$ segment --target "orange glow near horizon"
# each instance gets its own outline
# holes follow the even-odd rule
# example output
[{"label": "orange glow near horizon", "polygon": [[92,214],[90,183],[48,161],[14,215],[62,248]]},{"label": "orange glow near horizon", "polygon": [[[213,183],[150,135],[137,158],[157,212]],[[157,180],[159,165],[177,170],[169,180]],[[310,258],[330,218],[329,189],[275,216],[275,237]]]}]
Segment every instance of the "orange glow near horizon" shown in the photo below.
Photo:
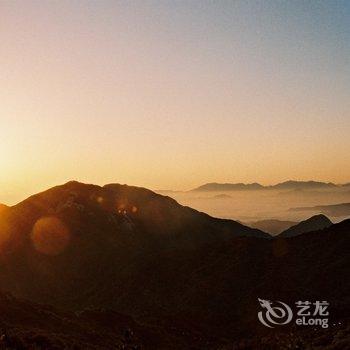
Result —
[{"label": "orange glow near horizon", "polygon": [[188,190],[208,182],[235,182],[272,184],[288,180],[311,180],[341,183],[350,182],[350,152],[349,67],[350,47],[347,34],[348,22],[345,12],[330,4],[267,3],[263,6],[244,2],[202,3],[95,2],[37,2],[28,0],[24,2],[0,2],[0,36],[1,44],[0,67],[0,203],[13,204],[36,192],[73,180],[101,185],[108,183],[123,183],[156,189]]}]

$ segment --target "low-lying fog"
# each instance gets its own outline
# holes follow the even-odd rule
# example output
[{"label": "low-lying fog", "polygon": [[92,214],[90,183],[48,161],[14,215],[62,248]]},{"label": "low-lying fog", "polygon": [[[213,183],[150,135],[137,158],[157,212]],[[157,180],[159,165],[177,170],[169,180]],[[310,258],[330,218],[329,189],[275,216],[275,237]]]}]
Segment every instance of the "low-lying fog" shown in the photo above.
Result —
[{"label": "low-lying fog", "polygon": [[347,188],[338,188],[330,190],[289,190],[283,191],[279,190],[265,189],[255,191],[251,190],[219,192],[212,191],[200,192],[196,191],[182,192],[162,191],[161,194],[170,196],[182,204],[207,213],[216,217],[233,219],[246,223],[262,220],[272,219],[294,221],[300,221],[320,213],[327,215],[335,223],[350,217],[350,209],[340,211],[335,209],[331,211],[324,208],[314,208],[291,210],[293,208],[323,206],[346,203],[350,203],[350,190],[348,186]]}]

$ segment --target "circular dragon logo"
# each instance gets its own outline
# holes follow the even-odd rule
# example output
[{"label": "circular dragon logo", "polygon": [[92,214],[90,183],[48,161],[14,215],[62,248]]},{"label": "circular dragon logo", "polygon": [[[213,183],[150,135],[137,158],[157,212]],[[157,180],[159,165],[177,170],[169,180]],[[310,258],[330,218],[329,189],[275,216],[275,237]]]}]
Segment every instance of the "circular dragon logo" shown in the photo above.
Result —
[{"label": "circular dragon logo", "polygon": [[289,323],[292,319],[293,313],[290,307],[286,304],[280,301],[272,302],[268,300],[264,300],[259,298],[259,302],[261,306],[264,310],[258,313],[258,317],[260,322],[267,327],[274,328],[274,325],[284,325]]}]

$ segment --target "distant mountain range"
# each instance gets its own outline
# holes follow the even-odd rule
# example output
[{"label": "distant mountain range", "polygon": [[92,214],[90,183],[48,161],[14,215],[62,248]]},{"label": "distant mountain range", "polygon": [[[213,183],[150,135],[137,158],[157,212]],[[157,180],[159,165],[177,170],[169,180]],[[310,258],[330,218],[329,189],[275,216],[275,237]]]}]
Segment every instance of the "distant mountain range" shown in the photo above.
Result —
[{"label": "distant mountain range", "polygon": [[331,189],[344,187],[350,184],[338,185],[330,182],[306,181],[294,181],[291,180],[284,182],[273,185],[268,186],[264,186],[258,183],[245,184],[243,183],[208,183],[198,187],[191,191],[231,191],[254,190],[270,189],[283,190],[303,190],[326,189]]},{"label": "distant mountain range", "polygon": [[274,238],[259,230],[250,228],[231,220],[217,219],[179,204],[174,200],[143,188],[114,184],[101,187],[74,182],[69,182],[33,196],[0,213],[0,260],[0,285],[16,297],[56,307],[66,311],[56,311],[52,307],[21,303],[15,298],[0,297],[0,314],[1,330],[8,341],[36,341],[45,343],[40,348],[50,349],[46,342],[50,342],[60,348],[74,340],[82,348],[111,348],[110,343],[121,349],[192,349],[211,350],[241,348],[243,338],[247,349],[284,349],[279,340],[285,336],[293,348],[314,348],[312,343],[316,338],[314,327],[306,328],[310,336],[300,337],[303,327],[289,330],[286,326],[281,337],[269,336],[268,329],[259,323],[256,316],[260,308],[258,298],[283,301],[291,305],[300,300],[327,300],[332,306],[332,319],[337,324],[328,330],[320,329],[319,336],[339,339],[344,328],[350,305],[349,259],[350,241],[350,219],[323,229],[288,238]]}]

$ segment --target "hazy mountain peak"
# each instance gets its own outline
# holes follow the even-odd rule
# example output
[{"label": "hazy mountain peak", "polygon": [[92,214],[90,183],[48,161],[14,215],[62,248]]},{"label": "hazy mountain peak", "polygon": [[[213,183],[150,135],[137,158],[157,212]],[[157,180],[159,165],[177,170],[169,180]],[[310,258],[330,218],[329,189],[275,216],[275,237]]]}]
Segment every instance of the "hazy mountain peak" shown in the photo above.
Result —
[{"label": "hazy mountain peak", "polygon": [[289,181],[282,182],[272,186],[269,186],[276,189],[307,189],[324,188],[334,187],[338,186],[331,182],[323,182],[311,180],[307,181],[287,180]]},{"label": "hazy mountain peak", "polygon": [[322,214],[318,214],[311,217],[297,224],[282,232],[279,236],[282,237],[289,237],[294,236],[313,231],[320,230],[327,228],[333,224],[331,220],[326,216]]},{"label": "hazy mountain peak", "polygon": [[208,183],[191,190],[194,191],[223,191],[244,190],[256,190],[264,188],[261,184],[257,183],[243,184],[245,183]]}]

